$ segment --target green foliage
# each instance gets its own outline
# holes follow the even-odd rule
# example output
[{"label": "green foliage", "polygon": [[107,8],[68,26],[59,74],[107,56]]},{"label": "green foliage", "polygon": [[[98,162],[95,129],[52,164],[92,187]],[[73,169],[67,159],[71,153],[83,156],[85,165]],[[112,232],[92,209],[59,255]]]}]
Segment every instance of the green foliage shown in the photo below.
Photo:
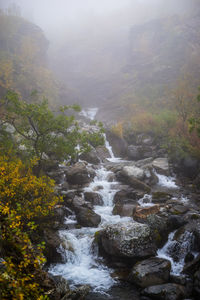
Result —
[{"label": "green foliage", "polygon": [[[56,114],[49,109],[47,100],[45,99],[40,103],[29,103],[22,101],[16,93],[10,91],[1,102],[4,111],[2,118],[4,123],[12,127],[13,133],[15,136],[15,143],[18,147],[18,151],[29,158],[36,157],[40,166],[47,158],[54,159],[60,162],[64,160],[75,159],[79,153],[90,151],[90,144],[94,146],[102,145],[104,142],[102,124],[99,124],[99,130],[91,133],[90,132],[81,130],[73,115],[67,116],[65,111],[70,109],[80,111],[80,107],[76,105],[62,107]],[[5,146],[1,145],[1,149]]]}]

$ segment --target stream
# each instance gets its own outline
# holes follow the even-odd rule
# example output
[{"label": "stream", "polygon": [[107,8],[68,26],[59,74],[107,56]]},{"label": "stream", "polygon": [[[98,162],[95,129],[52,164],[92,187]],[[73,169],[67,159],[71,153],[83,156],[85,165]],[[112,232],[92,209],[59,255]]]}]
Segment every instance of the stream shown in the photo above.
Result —
[{"label": "stream", "polygon": [[[101,216],[101,222],[98,228],[89,228],[85,227],[78,229],[75,228],[67,230],[61,230],[59,233],[66,247],[61,246],[60,250],[63,256],[65,263],[61,263],[51,266],[49,272],[54,275],[60,275],[67,279],[72,289],[77,286],[85,284],[91,286],[92,292],[86,299],[121,299],[136,299],[138,295],[134,288],[127,284],[119,282],[112,277],[113,270],[109,268],[103,263],[103,259],[99,257],[93,246],[93,242],[95,233],[103,228],[107,225],[130,221],[134,222],[132,218],[126,217],[122,217],[112,214],[113,206],[113,199],[115,194],[118,190],[119,182],[115,181],[110,182],[109,178],[114,174],[107,170],[103,165],[99,165],[96,171],[96,176],[89,186],[84,188],[84,192],[96,192],[100,194],[103,200],[103,206],[94,206],[94,212]],[[179,258],[175,261],[171,255],[170,249],[173,248],[174,243],[173,239],[175,232],[169,234],[167,243],[162,248],[157,251],[157,256],[170,260],[172,267],[171,273],[177,275],[181,273],[186,255],[192,246],[193,240],[193,236],[189,232],[182,244],[183,250]],[[164,189],[178,190],[179,188],[176,184],[175,177],[169,177],[155,173],[159,179],[158,186],[160,190]],[[147,194],[137,202],[139,206],[149,206],[153,205],[151,195]],[[113,163],[118,163],[121,159],[115,157],[111,147],[105,136],[105,145],[109,152],[111,157],[109,161]],[[92,121],[97,113],[97,108],[93,108],[89,110],[81,113]],[[77,221],[75,215],[73,215],[65,219],[66,224],[76,225]],[[182,202],[189,200],[182,196]]]}]

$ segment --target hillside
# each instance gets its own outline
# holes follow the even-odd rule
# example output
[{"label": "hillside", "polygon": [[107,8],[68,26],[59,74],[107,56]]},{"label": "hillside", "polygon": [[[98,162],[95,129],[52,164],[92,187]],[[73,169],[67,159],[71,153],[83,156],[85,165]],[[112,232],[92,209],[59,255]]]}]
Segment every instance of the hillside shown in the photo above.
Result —
[{"label": "hillside", "polygon": [[2,12],[0,15],[0,96],[2,97],[5,93],[7,89],[15,90],[28,100],[32,91],[37,90],[40,95],[44,95],[52,101],[57,98],[57,89],[54,77],[48,67],[47,53],[48,47],[48,42],[41,29],[36,25],[18,16],[8,15]]}]

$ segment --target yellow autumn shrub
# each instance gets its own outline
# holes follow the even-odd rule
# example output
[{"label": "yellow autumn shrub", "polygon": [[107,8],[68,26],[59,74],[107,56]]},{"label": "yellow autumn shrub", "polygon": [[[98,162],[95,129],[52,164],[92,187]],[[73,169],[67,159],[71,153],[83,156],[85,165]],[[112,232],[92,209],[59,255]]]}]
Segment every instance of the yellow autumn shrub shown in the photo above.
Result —
[{"label": "yellow autumn shrub", "polygon": [[31,168],[27,168],[19,159],[9,161],[8,157],[0,156],[0,224],[1,228],[0,255],[4,260],[3,262],[4,266],[0,272],[0,299],[47,299],[41,287],[41,283],[45,277],[45,272],[41,271],[45,260],[43,253],[44,244],[33,245],[30,238],[30,234],[37,226],[34,221],[38,218],[48,215],[52,210],[56,203],[62,199],[54,195],[54,182],[49,178],[44,176],[39,178],[33,175]]}]

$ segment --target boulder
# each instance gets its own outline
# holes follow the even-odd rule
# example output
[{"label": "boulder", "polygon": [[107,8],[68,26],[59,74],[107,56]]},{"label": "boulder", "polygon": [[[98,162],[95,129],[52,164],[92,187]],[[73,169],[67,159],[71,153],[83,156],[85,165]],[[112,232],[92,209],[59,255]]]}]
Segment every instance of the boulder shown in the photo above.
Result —
[{"label": "boulder", "polygon": [[116,215],[120,215],[122,217],[133,217],[133,215],[136,209],[136,205],[132,204],[123,204],[119,203],[115,205],[113,209],[113,214]]},{"label": "boulder", "polygon": [[[118,180],[130,185],[133,188],[137,190],[148,192],[152,191],[151,190],[151,188],[146,184],[142,181],[137,178],[141,178],[142,174],[144,175],[144,171],[143,170],[136,167],[124,167],[122,170],[116,173],[116,176]],[[135,169],[135,174],[134,172]],[[134,174],[136,175],[131,175]]]},{"label": "boulder", "polygon": [[134,204],[134,203],[136,204],[139,199],[144,196],[144,193],[141,193],[134,190],[130,188],[126,188],[128,189],[123,189],[117,192],[116,193],[113,200],[113,203],[122,203],[122,204],[126,202],[127,203]]},{"label": "boulder", "polygon": [[100,224],[101,220],[101,217],[97,214],[91,209],[84,207],[80,207],[78,212],[76,214],[77,220],[79,225],[83,226],[84,227],[96,227]]},{"label": "boulder", "polygon": [[154,256],[156,252],[156,247],[152,237],[150,229],[148,225],[134,222],[128,222],[122,223],[118,222],[120,223],[110,225],[106,227],[106,228],[99,232],[99,236],[98,240],[101,251],[101,248],[107,255],[118,258],[124,258],[134,260],[145,258],[150,256]]},{"label": "boulder", "polygon": [[94,205],[103,205],[103,203],[102,196],[100,194],[93,192],[85,192],[84,195],[85,201],[87,201],[93,204]]},{"label": "boulder", "polygon": [[129,275],[129,281],[140,286],[144,288],[149,286],[162,284],[168,282],[170,274],[171,267],[171,263],[167,260],[162,258],[154,257],[155,258],[150,258],[142,261],[135,264],[131,271]]},{"label": "boulder", "polygon": [[133,160],[139,160],[143,158],[141,151],[141,146],[130,145],[129,147],[128,145],[127,153],[128,159]]},{"label": "boulder", "polygon": [[113,132],[107,130],[106,135],[109,142],[112,147],[113,152],[116,157],[126,157],[127,155],[127,151],[128,145],[126,141],[118,135]]},{"label": "boulder", "polygon": [[164,175],[168,176],[170,173],[168,159],[166,158],[158,158],[153,161],[152,165],[158,173]]},{"label": "boulder", "polygon": [[80,159],[89,162],[87,163],[95,164],[95,165],[100,163],[100,160],[97,153],[95,149],[92,149],[90,152],[84,153],[80,155]]},{"label": "boulder", "polygon": [[103,161],[107,158],[110,158],[111,157],[109,152],[107,148],[104,146],[99,146],[96,148],[96,152],[98,157],[101,161]]},{"label": "boulder", "polygon": [[143,182],[139,180],[132,176],[132,178],[131,176],[128,180],[129,185],[134,188],[145,192],[150,193],[151,190],[150,186],[149,186]]},{"label": "boulder", "polygon": [[76,163],[76,164],[70,167],[69,168],[66,173],[67,182],[70,184],[75,185],[83,185],[91,182],[95,176],[95,174],[94,170],[93,170],[82,163]]},{"label": "boulder", "polygon": [[171,196],[169,193],[157,191],[158,192],[153,192],[152,195],[152,202],[155,203],[165,203],[167,201],[172,198],[172,194]]},{"label": "boulder", "polygon": [[184,299],[186,295],[185,294],[186,292],[184,286],[172,283],[166,283],[166,284],[150,286],[150,287],[145,288],[142,294],[151,298],[151,299],[166,300],[179,300]]},{"label": "boulder", "polygon": [[47,260],[47,264],[54,263],[58,263],[63,262],[62,256],[59,250],[58,249],[62,242],[61,238],[59,237],[57,232],[53,230],[47,229],[49,230],[44,230],[44,235],[45,247],[44,254]]},{"label": "boulder", "polygon": [[58,297],[62,298],[64,296],[68,293],[70,292],[70,290],[69,285],[67,280],[61,276],[54,276],[52,277],[55,284],[55,292],[57,296]]},{"label": "boulder", "polygon": [[147,217],[147,216],[158,213],[160,210],[160,206],[157,204],[152,206],[146,207],[140,207],[138,206],[135,211],[133,215],[134,219],[138,220],[142,219],[146,219]]}]

